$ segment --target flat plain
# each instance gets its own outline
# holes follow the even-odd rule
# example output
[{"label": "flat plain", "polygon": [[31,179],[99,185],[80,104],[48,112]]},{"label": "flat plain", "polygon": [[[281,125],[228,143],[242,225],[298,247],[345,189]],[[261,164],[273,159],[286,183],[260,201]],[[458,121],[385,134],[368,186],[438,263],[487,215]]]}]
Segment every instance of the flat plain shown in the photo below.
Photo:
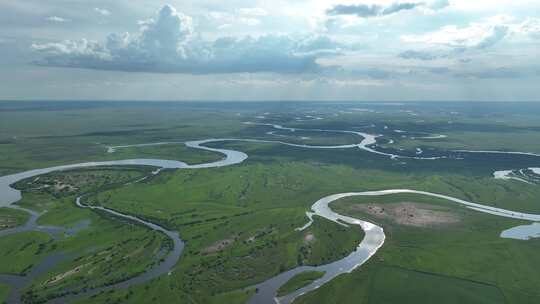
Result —
[{"label": "flat plain", "polygon": [[[176,160],[191,164],[207,163],[224,158],[218,153],[185,147],[182,142],[212,138],[257,139],[268,142],[227,141],[207,144],[211,147],[245,152],[250,157],[240,164],[218,168],[193,169],[167,169],[153,175],[155,168],[140,166],[110,166],[60,171],[23,180],[14,185],[23,195],[16,205],[40,213],[37,224],[64,228],[58,235],[34,230],[2,235],[2,231],[24,226],[29,217],[25,211],[9,208],[0,208],[0,274],[31,278],[19,291],[23,303],[43,303],[68,294],[76,295],[71,303],[245,303],[256,290],[249,287],[301,265],[321,265],[339,260],[352,253],[365,236],[361,228],[342,225],[314,215],[314,223],[305,230],[297,230],[308,222],[306,215],[315,201],[330,194],[391,189],[412,189],[443,194],[486,205],[521,212],[540,214],[540,188],[537,184],[493,178],[494,171],[540,167],[540,158],[533,155],[464,153],[453,150],[488,150],[539,153],[540,107],[529,104],[493,104],[481,111],[464,103],[406,103],[401,105],[329,103],[121,103],[7,102],[0,104],[0,176],[40,168],[83,162],[143,158]],[[539,303],[540,239],[522,240],[500,238],[501,231],[531,222],[481,213],[445,200],[410,194],[397,194],[378,197],[358,197],[339,200],[331,205],[334,211],[383,226],[387,240],[375,255],[351,273],[341,275],[317,289],[298,298],[295,303]],[[103,207],[143,219],[180,234],[186,245],[178,262],[164,275],[138,285],[87,295],[88,291],[134,278],[161,263],[173,246],[166,236],[143,225],[102,212],[78,207],[74,200],[81,195],[84,204]],[[347,130],[378,135],[376,148],[408,157],[393,158],[359,149],[310,149],[281,143],[329,146],[355,144],[363,139],[353,134],[275,129],[272,124],[301,129]],[[32,271],[50,256],[66,255],[35,276]],[[314,278],[300,276],[286,287],[293,291]],[[0,280],[0,301],[8,301],[10,286]],[[160,145],[122,147],[111,153],[109,147],[168,142]],[[435,155],[446,157],[435,160],[418,158]]]}]

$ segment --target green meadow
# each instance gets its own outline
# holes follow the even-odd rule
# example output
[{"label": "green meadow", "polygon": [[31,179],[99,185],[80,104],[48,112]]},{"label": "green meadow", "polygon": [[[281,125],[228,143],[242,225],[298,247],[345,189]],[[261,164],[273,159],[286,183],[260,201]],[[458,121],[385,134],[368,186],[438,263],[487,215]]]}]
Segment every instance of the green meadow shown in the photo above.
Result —
[{"label": "green meadow", "polygon": [[8,286],[4,284],[0,284],[0,303],[6,303],[8,294],[10,289],[9,286]]},{"label": "green meadow", "polygon": [[28,220],[29,216],[26,212],[14,209],[6,208],[0,208],[0,230],[8,229],[19,226],[23,224]]},{"label": "green meadow", "polygon": [[308,285],[314,281],[324,276],[324,272],[312,271],[306,271],[295,276],[288,281],[282,286],[278,289],[277,296],[283,296],[295,291],[303,287]]},{"label": "green meadow", "polygon": [[[208,146],[243,151],[250,156],[244,163],[228,167],[190,170],[165,170],[152,177],[153,168],[132,166],[91,168],[52,173],[19,182],[15,186],[24,192],[18,205],[43,213],[37,224],[81,229],[55,239],[43,232],[27,232],[0,237],[0,273],[25,274],[50,255],[64,253],[67,257],[35,278],[23,291],[24,303],[41,303],[68,292],[77,293],[132,278],[154,266],[170,249],[170,241],[163,234],[104,213],[76,207],[75,198],[82,194],[84,203],[108,208],[144,219],[179,232],[186,245],[180,260],[168,274],[143,284],[76,299],[74,303],[245,303],[253,292],[249,287],[299,265],[322,265],[342,258],[354,250],[364,235],[361,229],[339,225],[319,217],[304,231],[295,230],[309,221],[305,214],[319,198],[336,193],[405,188],[440,193],[487,205],[530,213],[540,213],[540,187],[517,181],[494,180],[492,171],[540,166],[536,158],[484,155],[434,161],[391,158],[356,149],[305,149],[273,143],[225,142]],[[386,147],[405,148],[405,152],[416,148],[513,150],[536,152],[540,125],[534,112],[525,109],[509,114],[495,107],[491,116],[457,105],[439,107],[415,105],[415,117],[402,109],[374,108],[372,112],[350,110],[358,105],[295,104],[294,109],[280,104],[130,104],[83,103],[78,106],[59,103],[53,106],[13,105],[0,110],[0,176],[35,168],[89,161],[137,158],[153,158],[178,160],[193,164],[220,160],[222,154],[187,148],[181,144],[120,148],[114,153],[107,153],[108,146],[215,138],[252,138],[315,145],[337,145],[358,143],[359,138],[349,134],[275,130],[268,126],[246,125],[244,121],[256,121],[293,127],[359,131],[382,135],[382,139],[395,139],[394,145],[380,143]],[[447,201],[414,195],[392,195],[383,197],[349,198],[335,202],[332,206],[337,212],[373,222],[384,228],[387,238],[381,249],[364,265],[297,299],[296,303],[531,303],[540,301],[538,268],[540,264],[538,239],[523,241],[499,238],[500,231],[527,223],[479,213]],[[22,225],[29,216],[19,211],[2,207],[0,211],[0,230]],[[281,294],[295,290],[318,278],[320,273],[299,274],[282,287]],[[449,135],[446,139],[427,140],[404,138],[393,129]],[[299,121],[294,118],[316,111],[324,120]],[[419,209],[398,220],[396,213],[404,206]],[[422,222],[426,214],[448,222]],[[0,300],[7,298],[8,288],[0,283]],[[268,112],[265,119],[254,118]],[[382,216],[373,210],[384,210]]]},{"label": "green meadow", "polygon": [[[524,303],[536,302],[540,297],[535,284],[540,278],[535,270],[540,264],[540,260],[535,253],[539,248],[540,244],[539,240],[523,241],[499,238],[499,234],[502,230],[525,223],[517,220],[505,219],[478,213],[442,200],[428,198],[416,195],[393,195],[377,198],[354,198],[336,202],[333,208],[338,212],[360,218],[368,219],[384,227],[387,240],[374,259],[351,274],[343,275],[313,293],[299,299],[297,303],[348,303],[361,298],[363,303],[387,303],[399,298],[404,303],[429,303],[436,300],[445,303]],[[389,208],[398,202],[412,202],[431,207],[443,207],[445,212],[450,212],[460,218],[457,223],[442,225],[435,227],[412,227],[376,217],[355,207],[362,204],[378,204]]]}]

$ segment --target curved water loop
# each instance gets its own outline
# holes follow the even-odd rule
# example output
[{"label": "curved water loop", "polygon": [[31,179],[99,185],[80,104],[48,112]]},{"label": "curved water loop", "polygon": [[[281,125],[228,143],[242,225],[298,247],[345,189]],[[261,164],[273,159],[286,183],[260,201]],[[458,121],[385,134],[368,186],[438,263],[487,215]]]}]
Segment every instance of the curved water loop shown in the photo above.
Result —
[{"label": "curved water loop", "polygon": [[[470,209],[499,216],[540,222],[540,215],[521,213],[479,204],[440,194],[404,189],[392,189],[388,190],[344,193],[331,195],[320,199],[312,207],[312,213],[307,213],[310,220],[313,214],[344,225],[357,225],[363,229],[365,236],[354,252],[342,259],[322,266],[303,266],[290,270],[257,285],[258,291],[250,301],[252,303],[274,303],[277,289],[295,274],[312,269],[324,271],[325,275],[309,285],[279,299],[283,303],[289,303],[302,294],[314,290],[340,274],[350,272],[368,260],[383,245],[385,238],[383,229],[369,222],[335,213],[327,206],[332,202],[341,198],[353,196],[375,196],[402,193],[411,193],[441,198],[463,205]],[[116,166],[137,165],[157,167],[156,175],[160,169],[192,169],[213,168],[233,165],[241,163],[247,159],[248,155],[242,152],[228,149],[212,148],[205,145],[234,141],[281,144],[293,147],[315,149],[339,149],[358,148],[367,152],[392,158],[406,158],[424,160],[434,160],[444,158],[447,156],[425,157],[412,157],[383,152],[375,149],[378,136],[362,132],[344,130],[310,129],[290,128],[275,124],[267,124],[246,122],[246,124],[270,126],[277,130],[343,133],[359,136],[361,141],[355,144],[327,146],[297,144],[280,141],[253,139],[219,138],[185,142],[186,147],[219,153],[224,155],[223,159],[213,162],[191,165],[180,161],[155,159],[133,159],[113,161],[88,162],[37,169],[0,177],[0,207],[10,206],[20,200],[21,192],[11,187],[12,184],[24,179],[56,171],[103,166]],[[180,259],[184,244],[177,232],[168,230],[156,224],[137,217],[103,207],[82,204],[80,196],[75,203],[82,208],[89,208],[142,224],[149,228],[165,234],[173,241],[173,247],[163,262],[138,276],[110,286],[93,289],[77,296],[93,295],[105,290],[123,288],[146,282],[169,272]],[[136,146],[175,144],[179,142],[161,142],[148,144],[108,147],[108,152],[113,153],[117,149]],[[498,151],[459,151],[463,153],[505,153]],[[64,298],[56,298],[56,302],[62,303],[75,296],[68,296]],[[517,152],[507,152],[511,154],[532,154]],[[309,223],[297,230],[309,227]],[[33,211],[28,211],[34,217]]]}]

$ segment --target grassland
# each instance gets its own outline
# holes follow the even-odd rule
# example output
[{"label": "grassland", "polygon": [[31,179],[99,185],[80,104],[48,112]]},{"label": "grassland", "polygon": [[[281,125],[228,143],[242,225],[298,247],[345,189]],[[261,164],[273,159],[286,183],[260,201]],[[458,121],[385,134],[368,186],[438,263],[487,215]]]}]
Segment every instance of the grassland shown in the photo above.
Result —
[{"label": "grassland", "polygon": [[540,133],[529,131],[498,133],[496,136],[490,132],[470,132],[445,132],[448,138],[440,139],[422,139],[398,138],[395,146],[407,149],[413,149],[420,146],[428,147],[432,147],[440,149],[459,150],[465,149],[468,150],[488,150],[511,151],[518,151],[536,153],[540,153],[540,147],[536,143],[540,141]]},{"label": "grassland", "polygon": [[324,272],[312,271],[308,271],[299,274],[295,276],[288,281],[282,286],[277,290],[277,296],[283,296],[293,292],[303,287],[308,285],[314,281],[324,276]]},{"label": "grassland", "polygon": [[317,145],[339,145],[356,144],[362,139],[356,135],[336,132],[317,132],[298,130],[292,131],[275,129],[271,126],[259,125],[250,125],[250,126],[238,134],[239,138],[251,138],[281,141],[298,144]]},{"label": "grassland", "polygon": [[[147,175],[149,167],[104,168],[55,173],[18,184],[24,190],[20,206],[46,212],[39,220],[39,224],[72,227],[89,220],[89,226],[73,235],[65,235],[58,240],[34,232],[0,238],[3,272],[20,273],[41,261],[45,255],[61,252],[69,253],[71,257],[35,279],[25,291],[25,300],[41,301],[69,290],[78,291],[134,276],[156,262],[156,253],[167,249],[168,243],[164,236],[134,224],[74,206],[74,197],[82,193],[94,193],[85,198],[87,203],[103,206],[147,219],[179,232],[187,244],[181,260],[173,269],[171,274],[129,289],[105,292],[77,303],[244,303],[252,291],[242,291],[246,287],[301,264],[316,265],[338,259],[351,252],[362,237],[360,229],[348,229],[320,218],[305,232],[294,231],[307,222],[305,213],[316,200],[327,195],[342,192],[406,188],[441,193],[488,205],[524,212],[540,213],[540,188],[515,181],[493,180],[492,173],[496,170],[528,167],[538,163],[536,158],[480,155],[458,160],[447,159],[438,161],[394,160],[356,149],[314,150],[271,144],[228,142],[211,144],[246,152],[250,158],[238,166],[196,170],[166,170],[156,176],[138,183],[127,184]],[[108,154],[106,146],[213,138],[257,138],[300,143],[329,145],[355,143],[359,140],[349,135],[278,131],[287,138],[266,134],[272,127],[242,124],[268,112],[263,122],[295,127],[364,131],[397,139],[393,146],[411,149],[421,147],[538,151],[539,117],[522,106],[509,114],[506,107],[490,107],[491,115],[484,114],[465,105],[408,105],[396,108],[372,106],[373,112],[350,110],[362,105],[307,105],[125,104],[83,103],[77,106],[69,104],[33,105],[0,105],[0,175],[41,167],[85,161],[133,158],[164,158],[196,163],[220,159],[222,155],[173,145],[123,148]],[[442,200],[403,195],[377,198],[344,200],[334,204],[337,211],[376,222],[384,227],[388,240],[375,257],[355,272],[342,276],[300,299],[299,303],[431,303],[482,303],[528,303],[540,301],[538,292],[540,259],[537,254],[540,244],[537,240],[525,242],[498,238],[500,231],[524,223],[474,212]],[[392,204],[404,201],[413,202],[457,215],[460,221],[451,225],[423,227],[403,226],[389,219],[376,217],[353,207],[359,204]],[[393,129],[449,135],[445,140],[411,140],[395,136]],[[10,225],[17,225],[24,221],[23,215],[2,209],[0,219],[9,218]],[[297,122],[294,117],[303,115],[314,110],[325,120]]]},{"label": "grassland", "polygon": [[[0,156],[0,175],[30,169],[87,161],[120,159],[126,157],[130,158],[143,155],[139,154],[143,149],[144,157],[159,157],[165,154],[170,157],[192,155],[190,161],[197,162],[200,156],[204,160],[210,157],[204,153],[180,148],[169,153],[161,151],[153,155],[156,150],[150,147],[139,149],[130,149],[116,153],[107,153],[107,146],[112,146],[167,141],[178,141],[205,138],[210,134],[221,135],[244,128],[233,115],[228,115],[212,109],[194,109],[189,111],[185,108],[169,105],[158,107],[151,105],[127,106],[100,104],[84,105],[71,107],[63,105],[42,108],[38,106],[29,109],[18,106],[8,107],[0,113],[2,124],[0,131],[0,145],[3,152]],[[216,120],[206,119],[213,116]],[[66,121],[70,123],[66,129]]]},{"label": "grassland", "polygon": [[532,283],[540,279],[533,269],[540,265],[540,260],[534,253],[540,246],[538,240],[527,242],[500,238],[498,234],[504,229],[520,224],[519,221],[504,219],[478,213],[447,203],[446,209],[460,216],[461,220],[459,224],[436,228],[430,227],[414,227],[399,225],[392,221],[378,219],[355,208],[356,204],[379,203],[389,205],[404,201],[412,201],[427,205],[444,206],[446,201],[411,195],[394,195],[376,198],[356,198],[335,202],[334,209],[341,213],[374,221],[386,229],[387,240],[374,259],[370,260],[366,266],[347,275],[342,276],[321,289],[298,300],[299,303],[386,303],[398,298],[405,303],[429,303],[435,299],[448,303],[529,303],[539,301],[540,295]]},{"label": "grassland", "polygon": [[6,304],[7,297],[10,289],[9,286],[2,284],[0,284],[0,303],[4,304],[5,302]]},{"label": "grassland", "polygon": [[[370,170],[356,170],[346,166],[314,164],[308,161],[300,162],[260,162],[258,158],[265,158],[264,148],[274,151],[267,145],[253,147],[244,147],[240,150],[249,151],[252,159],[240,166],[208,170],[168,172],[145,184],[107,191],[90,200],[91,202],[130,213],[136,213],[169,227],[177,227],[187,241],[187,251],[178,269],[181,274],[176,280],[192,282],[180,288],[201,300],[203,292],[197,292],[197,287],[206,285],[209,290],[217,290],[221,285],[224,291],[240,287],[247,282],[255,282],[263,278],[256,274],[265,273],[276,273],[295,265],[294,259],[302,249],[298,245],[288,246],[290,254],[283,255],[280,249],[294,228],[302,225],[305,221],[302,213],[318,198],[333,193],[349,191],[375,190],[387,188],[411,188],[428,190],[517,209],[536,210],[535,188],[517,183],[495,182],[490,178],[481,179],[458,175],[446,175],[434,176],[420,173],[404,178],[402,174]],[[476,244],[479,257],[475,261],[481,260],[482,252],[499,251],[499,247],[480,247],[481,240],[488,244],[495,242],[514,243],[499,238],[497,233],[520,223],[476,213],[470,215],[470,211],[442,200],[436,205],[444,210],[457,212],[463,218],[473,217],[479,220],[465,230],[460,223],[460,236],[453,235],[448,239],[439,238],[440,229],[435,229],[430,236],[429,231],[417,231],[403,242],[414,244],[423,239],[429,244],[433,238],[438,240],[442,251],[449,242],[463,239],[453,254],[466,260],[463,254],[471,243]],[[262,247],[255,246],[254,255],[250,256],[254,263],[241,266],[247,277],[224,276],[239,267],[233,257],[248,255],[250,246],[240,246],[237,240],[245,241],[258,233],[271,235],[260,239]],[[196,272],[192,274],[189,269],[200,263],[198,253],[220,241],[234,239],[217,259],[207,255],[203,257],[209,266],[196,268]],[[343,245],[343,232],[318,243],[323,248],[332,248],[332,242]],[[434,199],[402,197],[401,200],[434,204]],[[422,265],[425,259],[413,257],[418,253],[414,252],[408,257]],[[469,234],[477,229],[483,230],[474,238]],[[445,255],[444,259],[448,263],[452,257]],[[278,242],[274,249],[270,240]],[[439,255],[430,255],[431,259],[438,259]],[[250,213],[237,217],[242,211]],[[485,226],[484,220],[493,224]],[[499,258],[509,259],[508,255]],[[522,189],[524,194],[518,195]]]},{"label": "grassland", "polygon": [[15,184],[16,188],[25,192],[25,194],[36,193],[46,193],[56,198],[71,196],[78,194],[83,194],[93,190],[116,186],[135,181],[151,174],[151,168],[143,167],[133,167],[125,166],[120,168],[104,167],[82,169],[78,169],[61,172],[55,172],[42,176],[21,181]]},{"label": "grassland", "polygon": [[[305,223],[304,211],[317,199],[328,194],[347,191],[378,190],[384,182],[385,188],[417,188],[469,198],[486,198],[506,193],[514,199],[501,205],[535,209],[534,188],[518,183],[498,182],[454,175],[442,175],[436,178],[431,175],[419,173],[405,180],[402,174],[373,170],[359,170],[343,165],[327,165],[306,159],[302,163],[286,157],[278,162],[260,160],[269,158],[273,145],[244,145],[241,150],[248,150],[253,157],[242,165],[217,169],[167,171],[143,183],[107,188],[88,198],[89,203],[98,204],[146,218],[180,232],[187,244],[182,260],[170,276],[162,278],[130,291],[118,291],[93,298],[96,303],[106,299],[123,299],[127,296],[135,302],[151,294],[158,299],[175,300],[188,296],[197,301],[210,302],[235,290],[252,284],[299,264],[318,264],[339,258],[352,250],[361,238],[360,231],[348,231],[340,226],[318,219],[310,230],[300,233],[293,231]],[[72,205],[72,195],[58,199],[49,194],[49,201],[35,193],[27,193],[21,202],[23,206],[50,210],[40,221],[45,224],[73,223],[88,217],[92,212],[65,207]],[[489,233],[491,242],[500,242],[497,233],[517,223],[475,213],[475,217],[495,220],[500,224],[483,227],[485,233],[472,240],[470,236],[461,240],[463,245],[456,248],[454,254],[458,256],[460,251],[467,251],[470,243],[475,243]],[[445,201],[438,202],[427,198],[405,196],[398,199],[433,204],[453,210],[457,207]],[[439,239],[439,234],[425,237],[426,231],[417,231],[408,242],[415,244],[422,239],[429,243],[430,238]],[[62,273],[80,265],[73,263],[54,274]],[[306,236],[314,234],[316,242],[306,244]],[[93,235],[87,244],[104,242]],[[516,195],[523,189],[530,195]],[[382,198],[373,198],[379,203],[383,203]],[[215,244],[226,243],[222,249]],[[388,233],[392,230],[382,223]],[[479,248],[478,251],[498,249]],[[410,253],[411,260],[418,253]],[[111,240],[119,237],[113,233]],[[448,242],[461,237],[451,237]],[[243,293],[233,295],[243,298]],[[468,212],[461,208],[456,212]],[[111,229],[119,229],[124,223]],[[425,264],[424,258],[417,263]],[[312,155],[316,159],[324,157]]]},{"label": "grassland", "polygon": [[[73,253],[78,257],[60,265],[39,278],[26,292],[26,299],[36,301],[61,294],[65,290],[77,291],[110,283],[133,275],[146,269],[155,262],[152,258],[165,240],[156,238],[155,234],[125,223],[112,222],[89,211],[75,208],[73,204],[74,195],[98,190],[98,194],[89,197],[88,201],[150,219],[171,229],[181,231],[182,235],[188,242],[182,261],[172,273],[181,283],[181,289],[192,297],[204,302],[233,297],[245,298],[247,294],[230,291],[255,283],[272,275],[301,264],[317,265],[341,258],[353,250],[361,239],[363,233],[358,229],[348,229],[320,218],[305,232],[297,232],[293,229],[305,223],[304,209],[298,207],[297,199],[292,198],[278,206],[272,201],[261,202],[268,207],[249,206],[254,197],[271,190],[265,183],[280,185],[292,193],[301,186],[289,184],[287,178],[279,177],[264,181],[254,177],[267,169],[263,166],[235,169],[230,173],[234,183],[209,192],[200,183],[208,180],[210,172],[180,170],[167,172],[141,183],[125,185],[128,181],[138,179],[145,171],[139,172],[137,168],[75,170],[48,174],[38,179],[31,179],[20,182],[17,186],[25,189],[20,205],[39,211],[48,210],[38,221],[44,225],[59,225],[70,227],[83,220],[91,220],[91,226],[70,237],[47,244],[43,252],[64,252]],[[254,185],[246,184],[232,192],[231,185],[238,184],[236,180],[244,174],[251,174]],[[39,261],[42,257],[35,254],[21,261]],[[218,290],[213,294],[206,294],[207,289]],[[22,235],[14,235],[14,239],[21,239]],[[80,253],[91,248],[91,253]],[[215,244],[225,243],[222,248]],[[259,190],[252,193],[252,188]]]},{"label": "grassland", "polygon": [[[341,258],[354,250],[363,235],[359,229],[349,229],[322,219],[317,219],[308,230],[301,232],[294,231],[307,221],[302,206],[310,203],[300,198],[311,190],[305,190],[296,166],[282,168],[288,173],[271,174],[272,167],[254,164],[246,166],[209,170],[183,170],[167,172],[146,183],[102,192],[95,196],[88,198],[88,202],[140,216],[174,230],[178,230],[187,242],[185,251],[180,263],[173,272],[173,278],[182,284],[180,288],[197,300],[203,302],[211,301],[207,289],[219,294],[254,284],[283,271],[302,264],[317,265]],[[269,193],[280,189],[280,197]],[[222,174],[220,179],[215,174]]]},{"label": "grassland", "polygon": [[2,230],[11,228],[16,227],[22,225],[28,220],[29,216],[27,213],[22,211],[8,208],[0,208],[0,231]]},{"label": "grassland", "polygon": [[[31,286],[26,288],[23,295],[25,302],[36,303],[69,292],[77,293],[87,289],[107,285],[133,277],[159,262],[160,252],[166,253],[170,246],[169,241],[164,235],[151,231],[146,228],[102,214],[74,207],[74,195],[120,185],[126,182],[135,180],[146,174],[148,169],[124,168],[114,170],[103,168],[99,169],[68,171],[46,175],[37,180],[31,179],[18,184],[29,188],[23,191],[23,199],[19,202],[22,206],[39,211],[48,210],[37,222],[42,225],[73,227],[82,221],[86,221],[90,224],[74,234],[66,235],[55,241],[46,233],[30,232],[16,234],[0,238],[2,261],[2,273],[24,274],[42,261],[45,256],[61,252],[70,257],[34,279]],[[70,185],[70,191],[53,187],[42,187],[42,185]]]},{"label": "grassland", "polygon": [[159,159],[179,160],[189,164],[195,164],[216,161],[221,159],[223,155],[203,150],[196,150],[186,147],[183,143],[171,144],[155,146],[132,147],[117,149],[112,155],[114,159],[146,158]]},{"label": "grassland", "polygon": [[34,265],[35,261],[42,258],[48,254],[47,246],[51,241],[51,237],[45,233],[37,232],[24,232],[16,235],[10,235],[0,238],[0,257],[2,261],[0,268],[0,273],[15,274],[22,275],[28,272]]}]

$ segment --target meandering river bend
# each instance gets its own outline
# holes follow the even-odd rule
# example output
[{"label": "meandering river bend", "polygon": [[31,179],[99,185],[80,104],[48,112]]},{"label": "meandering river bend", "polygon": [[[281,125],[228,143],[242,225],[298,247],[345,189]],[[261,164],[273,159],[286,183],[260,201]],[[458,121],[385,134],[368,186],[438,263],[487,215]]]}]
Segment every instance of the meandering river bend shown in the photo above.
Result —
[{"label": "meandering river bend", "polygon": [[[312,215],[314,214],[343,225],[358,225],[366,234],[353,253],[342,259],[322,266],[301,266],[282,273],[253,287],[259,291],[248,301],[252,303],[290,303],[300,295],[314,290],[341,274],[350,272],[367,261],[384,244],[385,236],[383,229],[375,224],[348,216],[341,215],[331,210],[329,204],[339,199],[354,196],[375,196],[402,193],[411,193],[441,198],[465,206],[470,209],[498,216],[540,222],[540,215],[516,212],[484,205],[440,194],[406,189],[388,189],[390,190],[341,193],[324,197],[315,202],[309,215],[310,222],[300,229],[306,229],[310,224]],[[360,137],[361,141],[356,144],[332,146],[315,146],[289,143],[281,141],[250,139],[221,138],[185,142],[187,147],[220,153],[225,156],[219,161],[192,165],[179,161],[155,159],[132,159],[115,161],[87,162],[32,170],[0,177],[0,207],[12,207],[21,197],[21,192],[11,187],[12,184],[24,179],[53,172],[87,167],[139,165],[156,167],[162,169],[190,169],[213,168],[238,164],[247,159],[248,155],[242,152],[228,149],[211,148],[205,145],[221,142],[234,141],[272,143],[301,148],[318,149],[339,149],[358,148],[364,151],[392,158],[410,158],[428,160],[447,158],[447,156],[438,156],[428,157],[399,155],[376,150],[377,136],[362,132],[343,130],[311,129],[301,129],[289,128],[274,124],[258,124],[269,126],[275,129],[293,132],[297,130],[315,132],[328,132],[354,134]],[[105,290],[123,288],[146,282],[169,272],[180,259],[184,245],[177,231],[168,230],[156,224],[139,218],[102,207],[84,205],[79,196],[75,202],[79,207],[97,210],[122,218],[142,224],[149,228],[165,234],[173,241],[173,247],[163,262],[140,275],[113,285],[94,289],[75,296],[68,296],[56,299],[51,302],[62,303],[77,297],[93,295]],[[279,299],[275,298],[277,289],[295,275],[308,270],[316,270],[326,272],[323,277],[300,289]],[[30,280],[12,276],[0,275],[0,281],[13,286],[9,299],[14,303],[20,301],[18,293]],[[27,209],[31,216],[28,224],[15,229],[32,229],[37,230],[42,229],[35,225],[38,215]],[[43,272],[49,259],[58,260],[56,255],[47,259],[30,273]],[[137,145],[138,146],[177,144],[179,142],[163,142]],[[505,153],[497,151],[459,151],[463,153]],[[130,146],[119,146],[109,147],[108,152],[112,153],[117,149]],[[49,226],[49,229],[42,228],[46,232],[54,233],[55,229],[62,229]],[[7,233],[19,232],[15,230]]]}]

